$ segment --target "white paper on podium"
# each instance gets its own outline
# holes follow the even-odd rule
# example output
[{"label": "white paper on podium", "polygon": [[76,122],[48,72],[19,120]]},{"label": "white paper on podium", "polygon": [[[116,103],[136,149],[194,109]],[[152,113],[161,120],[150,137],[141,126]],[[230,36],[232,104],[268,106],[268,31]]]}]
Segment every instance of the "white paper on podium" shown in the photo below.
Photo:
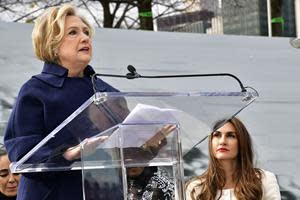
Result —
[{"label": "white paper on podium", "polygon": [[[171,109],[161,108],[149,105],[141,104],[137,104],[136,106],[129,114],[122,123],[123,125],[112,134],[104,143],[100,144],[98,148],[109,148],[120,147],[124,148],[131,147],[140,147],[147,141],[155,135],[164,124],[177,124],[178,122],[175,116],[180,112],[175,109]],[[120,134],[122,134],[123,141],[121,146],[119,139]]]}]

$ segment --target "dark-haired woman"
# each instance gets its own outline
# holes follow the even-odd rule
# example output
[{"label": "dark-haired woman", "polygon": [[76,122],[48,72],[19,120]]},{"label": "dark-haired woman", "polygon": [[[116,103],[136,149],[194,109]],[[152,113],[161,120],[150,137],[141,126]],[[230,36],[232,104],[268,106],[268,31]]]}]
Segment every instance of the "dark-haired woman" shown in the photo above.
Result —
[{"label": "dark-haired woman", "polygon": [[186,199],[189,200],[280,200],[281,198],[278,184],[275,176],[273,173],[254,167],[253,160],[253,151],[251,138],[244,124],[238,118],[233,118],[228,121],[221,121],[216,124],[213,130],[216,130],[209,136],[209,156],[210,158],[208,168],[202,175],[193,179],[186,184]]},{"label": "dark-haired woman", "polygon": [[2,150],[0,150],[0,200],[14,200],[16,199],[18,186],[19,184],[20,174],[13,174],[11,173],[9,168],[10,162],[7,155],[6,151]]}]

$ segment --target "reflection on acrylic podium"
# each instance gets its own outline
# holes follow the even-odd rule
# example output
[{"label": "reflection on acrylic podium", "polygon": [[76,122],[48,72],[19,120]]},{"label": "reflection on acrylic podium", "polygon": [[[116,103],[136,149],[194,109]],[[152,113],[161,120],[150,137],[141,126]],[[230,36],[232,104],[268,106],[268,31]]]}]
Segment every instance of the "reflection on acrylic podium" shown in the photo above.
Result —
[{"label": "reflection on acrylic podium", "polygon": [[[220,119],[228,119],[234,116],[255,100],[257,94],[245,91],[245,92],[190,92],[173,93],[163,92],[97,93],[89,99],[47,136],[22,157],[18,162],[13,163],[11,171],[21,173],[30,173],[54,171],[67,171],[76,170],[82,174],[82,183],[83,199],[90,200],[98,200],[107,199],[108,195],[110,199],[140,199],[144,198],[153,199],[184,199],[184,179],[182,157],[191,150],[211,133],[213,124]],[[80,156],[68,162],[63,156],[67,151],[76,149],[80,150]]]}]

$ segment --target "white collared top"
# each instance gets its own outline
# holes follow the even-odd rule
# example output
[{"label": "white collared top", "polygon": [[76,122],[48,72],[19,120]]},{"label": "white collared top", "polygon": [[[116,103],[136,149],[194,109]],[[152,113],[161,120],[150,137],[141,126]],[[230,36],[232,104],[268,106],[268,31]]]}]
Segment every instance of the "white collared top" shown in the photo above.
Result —
[{"label": "white collared top", "polygon": [[[262,177],[263,195],[262,200],[281,200],[280,192],[278,183],[276,178],[274,174],[268,171],[264,170],[262,170]],[[198,185],[202,182],[198,179],[193,180],[195,181],[190,182],[186,188],[185,195],[186,193],[186,200],[192,200],[191,193],[194,188],[195,190],[195,194],[194,199],[196,199],[196,197],[201,191],[201,187]],[[222,195],[220,199],[221,200],[237,200],[234,194],[234,189],[223,189],[222,191]],[[217,197],[219,197],[221,191],[220,189],[217,193]]]}]

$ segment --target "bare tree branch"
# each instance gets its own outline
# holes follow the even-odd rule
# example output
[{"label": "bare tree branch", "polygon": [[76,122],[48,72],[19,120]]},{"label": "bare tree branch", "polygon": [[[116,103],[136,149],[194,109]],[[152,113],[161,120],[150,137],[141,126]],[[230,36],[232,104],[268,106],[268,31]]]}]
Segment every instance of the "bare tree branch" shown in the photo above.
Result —
[{"label": "bare tree branch", "polygon": [[96,17],[89,8],[84,0],[80,0],[84,6],[90,14],[94,20],[94,21],[97,25],[98,27],[102,27],[101,26],[98,21]]},{"label": "bare tree branch", "polygon": [[[160,14],[157,15],[154,19],[156,19],[166,15],[165,16],[168,15],[174,12],[173,11],[169,11],[171,8],[168,8]],[[168,11],[169,11],[169,12]]]},{"label": "bare tree branch", "polygon": [[[37,12],[41,10],[44,10],[50,7],[52,7],[57,6],[61,4],[61,2],[51,5],[46,4],[45,6],[37,9],[22,16],[14,20],[13,21],[13,22],[17,22]],[[67,1],[64,3],[71,2],[71,0],[70,0],[68,1]]]},{"label": "bare tree branch", "polygon": [[[117,12],[120,6],[120,3],[116,3],[116,5],[112,14],[113,17],[115,18]],[[127,5],[129,5],[128,3]],[[123,11],[123,13],[124,13],[124,12]]]},{"label": "bare tree branch", "polygon": [[191,2],[189,1],[183,1],[186,2],[190,2],[189,5],[188,5],[183,8],[177,8],[176,5],[177,4],[181,2],[181,4],[184,2],[180,1],[176,1],[171,4],[169,4],[165,1],[156,1],[157,6],[158,5],[162,5],[161,6],[169,8],[174,9],[174,11],[178,12],[182,12],[187,10],[193,6],[195,5],[196,0],[192,0]]},{"label": "bare tree branch", "polygon": [[[135,24],[138,24],[139,19],[137,18],[133,18],[129,16],[126,16],[126,20],[127,18],[130,19],[132,21],[133,21],[131,25],[128,25],[128,28],[131,29],[132,29],[132,26],[133,28]],[[124,21],[127,22],[127,20]]]},{"label": "bare tree branch", "polygon": [[12,9],[5,5],[0,5],[0,8],[4,9],[0,12],[7,11],[5,10],[12,12],[12,13],[16,13],[16,11],[12,10]]},{"label": "bare tree branch", "polygon": [[127,4],[123,13],[122,12],[122,16],[120,17],[118,21],[114,27],[116,28],[120,28],[120,27],[122,23],[123,21],[124,23],[124,20],[128,11],[133,8],[133,7],[134,6],[130,7],[130,4]]}]

